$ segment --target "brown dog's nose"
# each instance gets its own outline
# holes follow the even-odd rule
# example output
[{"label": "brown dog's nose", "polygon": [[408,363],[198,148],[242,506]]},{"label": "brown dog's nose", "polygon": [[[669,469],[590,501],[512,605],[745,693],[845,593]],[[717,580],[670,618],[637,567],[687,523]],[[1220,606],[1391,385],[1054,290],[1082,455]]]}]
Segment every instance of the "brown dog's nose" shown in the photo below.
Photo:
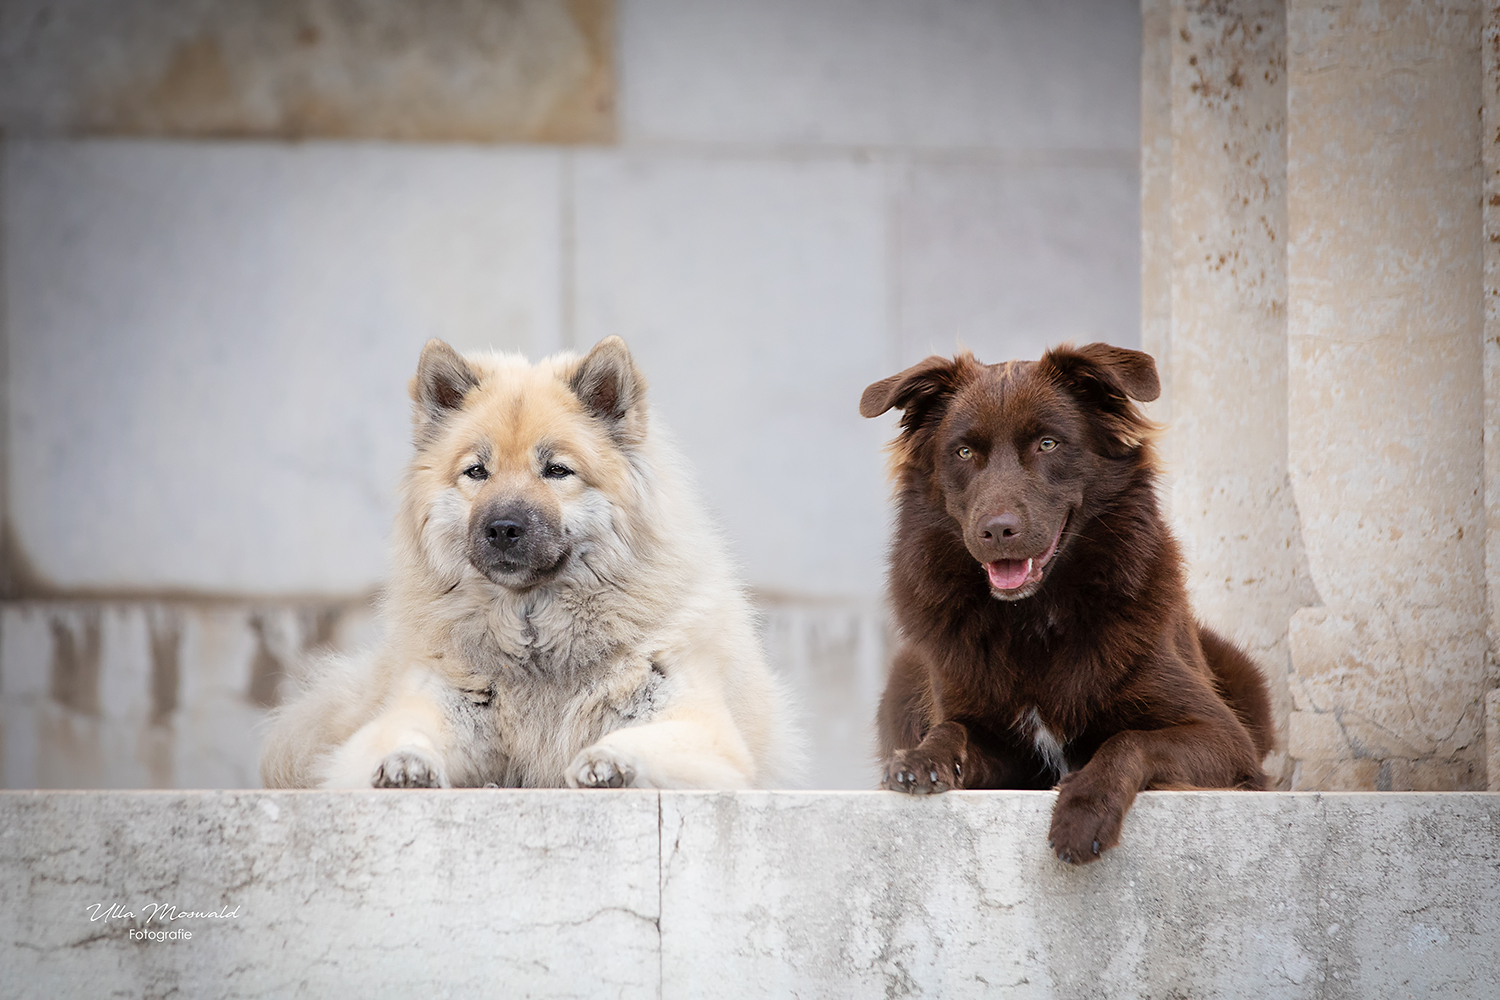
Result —
[{"label": "brown dog's nose", "polygon": [[1020,529],[1020,519],[1014,512],[1006,511],[998,515],[993,516],[984,521],[981,526],[982,538],[995,540],[1009,538],[1017,534]]}]

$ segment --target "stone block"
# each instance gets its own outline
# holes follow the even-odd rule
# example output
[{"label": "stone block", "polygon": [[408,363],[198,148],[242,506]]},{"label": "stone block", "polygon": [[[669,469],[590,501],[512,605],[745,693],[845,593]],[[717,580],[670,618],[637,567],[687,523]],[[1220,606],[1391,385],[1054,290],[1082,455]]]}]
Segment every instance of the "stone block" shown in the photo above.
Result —
[{"label": "stone block", "polygon": [[456,2],[429,8],[326,0],[300,0],[268,6],[212,0],[131,0],[100,5],[82,0],[21,0],[0,7],[0,123],[9,135],[77,135],[304,138],[329,137],[482,142],[506,141],[595,142],[614,138],[614,0],[523,0],[513,3]]},{"label": "stone block", "polygon": [[950,355],[961,346],[969,348],[984,362],[1037,358],[1048,347],[1068,339],[1078,344],[1102,340],[1132,348],[1140,345],[1140,234],[1138,170],[1132,162],[1087,166],[1038,165],[918,164],[895,172],[893,217],[894,319],[899,365],[911,364],[932,353]]},{"label": "stone block", "polygon": [[21,593],[92,592],[348,595],[366,592],[382,579],[397,482],[410,453],[408,382],[425,339],[438,335],[465,349],[490,346],[540,354],[559,348],[559,157],[534,151],[309,144],[299,146],[11,141],[5,147],[4,271],[9,347],[9,551]]},{"label": "stone block", "polygon": [[914,4],[890,0],[764,0],[752,3],[704,4],[683,0],[625,3],[620,11],[621,129],[625,140],[735,144],[826,145],[1065,151],[1111,149],[1134,153],[1138,139],[1139,14],[1136,3],[1096,0],[1058,5],[994,5],[935,0]]},{"label": "stone block", "polygon": [[[466,790],[438,792],[0,793],[1,997],[25,998],[118,993],[249,997],[341,991],[362,996],[459,995],[734,997],[746,995],[966,997],[1087,998],[1109,995],[1289,1000],[1406,995],[1455,1000],[1487,999],[1500,973],[1500,882],[1496,876],[1500,795],[1144,792],[1127,818],[1122,845],[1084,870],[1061,864],[1044,844],[1053,793],[954,793],[922,799],[879,793],[666,793]],[[139,930],[186,930],[191,939],[131,940]],[[167,921],[167,906],[190,914]]]},{"label": "stone block", "polygon": [[[370,792],[334,796],[312,793],[5,794],[0,842],[0,888],[11,903],[0,916],[0,943],[7,972],[0,994],[8,998],[103,994],[261,997],[277,995],[448,996],[506,993],[529,996],[655,997],[658,978],[658,805],[654,793],[614,793],[607,806],[585,792],[510,793],[462,793],[439,798]],[[189,939],[130,940],[130,931],[187,931]],[[173,909],[217,917],[168,919]],[[109,919],[111,904],[135,915]]]},{"label": "stone block", "polygon": [[928,800],[872,795],[679,795],[663,797],[662,975],[664,997],[731,997],[747,981],[770,993],[860,997],[892,992],[908,996],[987,997],[1002,987],[1018,996],[1375,996],[1390,982],[1414,993],[1478,998],[1494,958],[1471,927],[1476,901],[1500,892],[1490,867],[1496,804],[1479,795],[1465,798],[1478,809],[1458,819],[1459,799],[1433,796],[1319,796],[1146,793],[1127,820],[1124,844],[1100,864],[1080,872],[1057,864],[1045,845],[1050,793],[959,793]]},{"label": "stone block", "polygon": [[652,411],[679,441],[752,586],[785,594],[873,598],[883,587],[887,494],[881,449],[891,426],[858,417],[857,402],[866,385],[895,371],[885,332],[886,258],[881,173],[872,166],[853,163],[701,158],[681,154],[575,154],[576,342],[586,345],[612,333],[625,337],[649,381]]},{"label": "stone block", "polygon": [[1336,715],[1330,712],[1294,711],[1289,714],[1288,746],[1295,748],[1297,756],[1304,760],[1347,760],[1353,757],[1353,751]]},{"label": "stone block", "polygon": [[[1448,760],[1461,770],[1472,770],[1480,755],[1483,736],[1482,693],[1478,688],[1486,652],[1482,625],[1472,618],[1441,608],[1304,608],[1293,616],[1289,633],[1295,672],[1292,682],[1301,711],[1336,713],[1345,739],[1355,757]],[[1292,757],[1304,756],[1297,742],[1288,745]]]}]

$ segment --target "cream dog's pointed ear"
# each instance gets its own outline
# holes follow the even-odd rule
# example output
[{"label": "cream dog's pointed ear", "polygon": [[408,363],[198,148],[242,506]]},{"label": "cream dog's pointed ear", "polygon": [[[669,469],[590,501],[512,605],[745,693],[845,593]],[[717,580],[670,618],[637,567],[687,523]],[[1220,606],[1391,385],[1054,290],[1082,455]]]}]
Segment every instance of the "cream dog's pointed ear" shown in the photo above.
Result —
[{"label": "cream dog's pointed ear", "polygon": [[478,378],[466,362],[450,345],[439,339],[431,339],[425,345],[420,358],[417,372],[411,381],[409,391],[414,402],[414,419],[418,440],[427,437],[455,411],[461,408],[468,392],[479,384]]},{"label": "cream dog's pointed ear", "polygon": [[622,441],[638,440],[644,429],[645,410],[644,401],[646,385],[624,341],[619,336],[610,336],[600,341],[582,360],[568,381],[569,387],[591,415],[604,422],[616,439]]}]

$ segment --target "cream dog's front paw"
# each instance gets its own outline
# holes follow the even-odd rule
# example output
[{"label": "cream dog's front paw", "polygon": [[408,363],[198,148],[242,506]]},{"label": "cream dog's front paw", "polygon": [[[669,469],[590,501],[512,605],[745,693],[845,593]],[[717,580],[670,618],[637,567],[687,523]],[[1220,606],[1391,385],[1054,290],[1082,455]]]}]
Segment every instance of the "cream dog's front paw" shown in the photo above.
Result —
[{"label": "cream dog's front paw", "polygon": [[393,751],[385,757],[377,768],[372,780],[373,788],[440,788],[449,786],[441,764],[415,746],[406,746]]},{"label": "cream dog's front paw", "polygon": [[571,788],[619,788],[631,786],[637,775],[637,767],[624,755],[613,749],[596,744],[581,751],[567,769],[566,780]]}]

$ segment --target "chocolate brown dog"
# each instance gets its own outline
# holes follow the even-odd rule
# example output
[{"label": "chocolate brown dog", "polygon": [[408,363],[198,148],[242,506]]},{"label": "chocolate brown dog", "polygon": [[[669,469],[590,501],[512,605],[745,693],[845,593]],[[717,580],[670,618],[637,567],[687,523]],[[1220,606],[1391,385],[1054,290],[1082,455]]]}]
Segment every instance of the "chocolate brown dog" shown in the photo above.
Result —
[{"label": "chocolate brown dog", "polygon": [[1247,655],[1195,621],[1183,585],[1182,557],[1158,510],[1151,425],[1131,401],[1156,399],[1160,384],[1150,355],[1103,344],[1052,349],[1038,361],[983,365],[966,352],[950,360],[935,356],[865,389],[859,412],[873,418],[894,407],[904,411],[892,450],[898,519],[890,556],[889,595],[902,637],[878,716],[884,788],[918,794],[957,788],[1059,789],[1049,842],[1062,860],[1081,865],[1118,843],[1124,815],[1140,789],[1265,786],[1262,761],[1274,738],[1267,688]]}]

